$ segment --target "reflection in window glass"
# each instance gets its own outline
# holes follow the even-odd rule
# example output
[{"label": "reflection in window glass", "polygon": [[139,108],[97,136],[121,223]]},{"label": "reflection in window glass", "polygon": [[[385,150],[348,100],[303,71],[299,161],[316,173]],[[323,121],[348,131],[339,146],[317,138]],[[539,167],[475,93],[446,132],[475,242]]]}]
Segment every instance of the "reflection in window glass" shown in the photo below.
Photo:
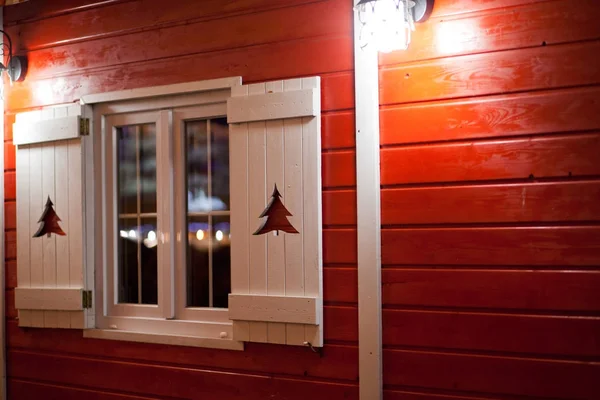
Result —
[{"label": "reflection in window glass", "polygon": [[228,126],[226,118],[207,120],[187,121],[185,127],[187,182],[187,224],[188,228],[187,265],[187,307],[227,307],[227,301],[230,290],[230,271],[229,184],[229,157]]},{"label": "reflection in window glass", "polygon": [[157,224],[156,219],[156,134],[154,123],[117,128],[118,210],[118,303],[149,304],[157,304],[157,261],[156,238]]}]

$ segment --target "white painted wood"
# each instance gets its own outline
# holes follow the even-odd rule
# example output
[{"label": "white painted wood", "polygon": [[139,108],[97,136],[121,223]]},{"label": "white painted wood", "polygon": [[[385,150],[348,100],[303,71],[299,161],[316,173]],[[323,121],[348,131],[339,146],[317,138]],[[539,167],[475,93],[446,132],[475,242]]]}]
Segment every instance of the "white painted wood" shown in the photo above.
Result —
[{"label": "white painted wood", "polygon": [[17,309],[36,310],[58,310],[71,311],[82,310],[82,289],[70,288],[21,288],[15,288],[15,306]]},{"label": "white painted wood", "polygon": [[177,335],[158,334],[133,332],[118,330],[109,330],[93,329],[85,332],[84,336],[88,338],[100,339],[117,340],[146,343],[151,343],[182,346],[195,347],[210,348],[226,350],[235,350],[240,351],[244,350],[244,342],[227,339],[220,339],[200,337]]},{"label": "white painted wood", "polygon": [[[5,311],[6,307],[5,300],[5,253],[4,244],[0,248],[0,399],[7,399],[6,388],[6,346]],[[5,200],[4,183],[5,180],[4,175],[5,168],[4,159],[4,154],[0,154],[0,171],[4,172],[0,178],[0,198]],[[0,212],[0,243],[5,244],[5,219],[4,208]],[[4,103],[0,104],[0,137],[5,139],[4,122]],[[3,22],[3,7],[0,7],[0,29],[4,29]],[[0,80],[0,93],[4,93],[4,85],[3,80]]]},{"label": "white painted wood", "polygon": [[[320,94],[316,97],[318,113],[315,117],[302,117],[302,129],[303,145],[302,150],[303,164],[303,197],[304,201],[303,208],[304,226],[305,234],[303,243],[304,249],[304,284],[306,296],[314,296],[320,299],[323,297],[322,286],[322,194],[321,174],[321,135]],[[316,347],[323,347],[323,329],[315,327],[305,327],[305,341]],[[319,90],[320,86],[320,77],[302,78],[303,89]]]},{"label": "white painted wood", "polygon": [[174,318],[175,306],[173,299],[174,289],[174,259],[175,253],[174,240],[171,236],[174,231],[174,221],[172,217],[174,210],[174,187],[172,173],[174,167],[173,154],[173,137],[171,133],[172,117],[172,111],[162,110],[157,123],[156,153],[157,161],[157,195],[158,257],[157,274],[160,278],[158,282],[158,299],[160,311],[163,318]]},{"label": "white painted wood", "polygon": [[103,318],[104,325],[98,328],[102,329],[121,330],[133,332],[138,332],[158,334],[190,336],[216,339],[220,338],[232,338],[232,322],[228,320],[227,322],[219,322],[210,320],[202,321],[188,321],[176,319],[142,318],[127,316],[112,316]]},{"label": "white painted wood", "polygon": [[[232,131],[248,126],[248,207],[249,273],[248,294],[265,297],[307,297],[322,300],[321,177],[320,123],[320,81],[318,77],[248,85],[248,99],[241,101],[245,96],[234,96],[228,102],[228,118]],[[304,345],[323,346],[323,324],[305,325],[283,321],[279,324],[264,316],[249,323],[248,341]],[[276,236],[269,234],[257,236],[251,234],[260,226],[262,219],[258,218],[269,202],[276,182],[284,204],[293,215],[287,219],[301,232],[297,234],[280,233]],[[311,106],[315,109],[305,117],[293,117],[304,113],[287,112],[274,119],[275,114],[257,116],[257,112],[252,112],[243,118],[231,117],[231,108],[237,104],[258,104],[258,108],[276,103],[280,109],[294,109],[295,94],[312,91]],[[232,296],[247,294],[241,284],[239,289],[232,285]],[[268,102],[268,96],[291,99],[289,104],[285,102]],[[232,268],[232,280],[241,279]],[[266,259],[262,254],[266,237]],[[264,102],[249,102],[253,97]],[[240,319],[234,319],[234,326],[238,325]],[[269,94],[262,95],[263,87]],[[263,323],[258,321],[267,321],[266,329]],[[236,197],[234,191],[232,187],[232,197]]]},{"label": "white painted wood", "polygon": [[[285,186],[282,191],[286,207],[292,215],[288,219],[293,226],[300,232],[296,235],[284,235],[285,243],[285,295],[290,296],[304,296],[304,283],[303,246],[304,230],[303,207],[303,183],[302,150],[303,146],[302,131],[302,118],[284,119],[285,165]],[[286,343],[290,345],[303,345],[305,341],[304,326],[297,324],[287,324],[286,329]],[[284,80],[284,91],[300,90],[302,86],[302,79]]]},{"label": "white painted wood", "polygon": [[82,104],[94,104],[106,102],[112,102],[161,96],[186,94],[187,93],[212,91],[220,89],[226,89],[241,85],[241,77],[231,77],[200,81],[150,87],[132,89],[96,94],[92,94],[81,97]]},{"label": "white painted wood", "polygon": [[[43,212],[46,199],[43,194],[42,177],[42,146],[32,146],[29,150],[30,157],[29,162],[29,212],[30,214],[28,239],[30,243],[30,287],[43,287],[43,240],[39,238],[33,238],[39,227],[38,221]],[[43,311],[30,311],[30,317],[29,326],[34,327],[43,327],[44,321],[44,316]],[[20,321],[20,326],[23,326],[24,321]]]},{"label": "white painted wood", "polygon": [[[249,294],[249,277],[250,273],[249,246],[249,234],[251,230],[249,224],[248,203],[249,189],[248,185],[249,133],[248,123],[229,125],[230,167],[230,191],[231,213],[230,217],[232,241],[231,264],[231,287],[232,293]],[[233,339],[245,341],[250,341],[249,328],[249,323],[244,321],[233,321]],[[232,88],[232,97],[247,96],[248,92],[248,85],[243,85]]]},{"label": "white painted wood", "polygon": [[80,117],[76,116],[72,117],[67,117],[56,119],[39,121],[34,123],[16,122],[13,125],[13,141],[15,145],[31,144],[72,139],[77,138],[80,134]]},{"label": "white painted wood", "polygon": [[278,119],[320,115],[320,94],[318,90],[312,89],[306,89],[290,92],[268,92],[255,95],[250,94],[248,97],[231,97],[228,101],[228,108],[227,115],[229,123],[275,120]]},{"label": "white painted wood", "polygon": [[[22,145],[16,153],[16,184],[17,216],[17,281],[19,287],[27,288],[31,286],[30,253],[30,193],[30,175],[29,171],[30,165],[30,148]],[[19,326],[31,326],[31,311],[27,310],[19,310]]]},{"label": "white painted wood", "polygon": [[313,297],[243,295],[229,294],[229,317],[233,320],[258,321],[266,321],[301,324],[320,325],[321,320],[320,299]]},{"label": "white painted wood", "polygon": [[380,150],[379,131],[378,55],[372,46],[360,47],[359,43],[360,23],[355,11],[354,16],[354,33],[356,125],[357,214],[358,248],[358,297],[359,319],[359,391],[361,400],[375,400],[382,399],[382,333],[381,310],[381,238],[380,197],[380,169],[379,154]]},{"label": "white painted wood", "polygon": [[[266,181],[267,195],[271,194],[276,184],[281,192],[284,189],[286,184],[284,177],[285,160],[283,126],[283,119],[271,120],[266,122],[266,138],[267,142],[266,149]],[[267,234],[267,294],[276,296],[281,295],[285,295],[285,235]],[[268,340],[269,343],[286,344],[286,324],[269,322],[267,326]],[[267,92],[279,93],[283,91],[283,81],[275,81],[273,82],[267,82],[265,86]],[[286,199],[283,197],[284,205]],[[268,201],[272,200],[269,196]]]},{"label": "white painted wood", "polygon": [[[42,193],[44,200],[49,198],[54,204],[55,200],[55,191],[56,177],[54,165],[55,161],[54,143],[46,143],[41,145],[42,151]],[[49,237],[45,235],[40,238],[33,238],[29,240],[37,240],[42,242],[43,250],[42,261],[43,259],[43,288],[56,288],[56,274],[57,270],[56,261],[56,234]],[[58,314],[54,311],[46,311],[44,314],[44,327],[54,328],[58,328]],[[55,110],[52,109],[44,111],[48,111],[53,114]],[[57,214],[59,218],[61,214]]]},{"label": "white painted wood", "polygon": [[[267,203],[266,170],[266,126],[264,121],[248,123],[248,185],[249,189],[248,196],[249,231],[245,235],[250,235],[249,239],[249,294],[267,295],[267,240],[265,235],[251,235],[259,226],[260,222],[258,217],[263,211]],[[268,332],[266,322],[250,322],[249,327],[250,342],[268,342]],[[248,86],[248,95],[264,94],[267,87],[263,84],[253,84]]]}]

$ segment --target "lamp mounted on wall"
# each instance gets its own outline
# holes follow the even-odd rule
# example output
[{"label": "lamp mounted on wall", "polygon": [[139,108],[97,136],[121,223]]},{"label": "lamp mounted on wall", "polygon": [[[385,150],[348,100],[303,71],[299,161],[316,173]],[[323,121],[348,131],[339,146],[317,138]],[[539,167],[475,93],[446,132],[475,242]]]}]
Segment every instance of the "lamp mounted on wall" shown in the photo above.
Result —
[{"label": "lamp mounted on wall", "polygon": [[415,30],[414,23],[424,21],[431,13],[434,1],[430,0],[360,0],[355,7],[361,25],[360,40],[360,47],[375,46],[377,50],[385,53],[397,50],[406,50],[411,40],[411,33]]},{"label": "lamp mounted on wall", "polygon": [[3,41],[2,52],[2,60],[0,60],[0,72],[5,71],[12,82],[21,81],[24,79],[27,67],[27,59],[23,56],[13,56],[12,42],[10,36],[5,31],[1,30],[0,31],[7,40]]}]

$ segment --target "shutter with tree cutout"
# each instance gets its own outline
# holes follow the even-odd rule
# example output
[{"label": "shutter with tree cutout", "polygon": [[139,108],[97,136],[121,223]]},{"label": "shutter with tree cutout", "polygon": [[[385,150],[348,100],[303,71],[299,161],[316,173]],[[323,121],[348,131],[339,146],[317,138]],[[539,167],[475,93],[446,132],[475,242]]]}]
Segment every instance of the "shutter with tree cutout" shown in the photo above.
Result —
[{"label": "shutter with tree cutout", "polygon": [[94,326],[94,318],[91,308],[91,292],[86,288],[93,288],[93,275],[86,270],[84,186],[84,141],[89,133],[91,110],[88,106],[75,105],[51,107],[36,111],[18,114],[13,129],[13,140],[16,147],[17,221],[17,287],[15,291],[15,305],[19,313],[19,326],[49,328],[85,328]]},{"label": "shutter with tree cutout", "polygon": [[234,321],[233,339],[244,341],[319,346],[323,344],[322,297],[322,243],[320,109],[320,78],[313,77],[238,86],[232,89],[232,96],[228,101],[227,115],[230,126],[230,169],[232,254],[231,258],[232,290],[229,299],[229,318]]}]

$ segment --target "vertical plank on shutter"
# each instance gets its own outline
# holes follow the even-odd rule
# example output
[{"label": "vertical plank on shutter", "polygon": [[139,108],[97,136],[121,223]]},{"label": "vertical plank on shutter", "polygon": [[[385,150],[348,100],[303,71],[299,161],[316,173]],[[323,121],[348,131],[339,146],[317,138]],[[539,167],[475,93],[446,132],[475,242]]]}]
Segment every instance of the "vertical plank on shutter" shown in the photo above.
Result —
[{"label": "vertical plank on shutter", "polygon": [[[54,208],[56,212],[55,193],[55,145],[53,141],[42,145],[42,197],[45,205],[48,198],[54,203]],[[56,235],[52,233],[49,237],[45,235],[40,238],[33,239],[42,240],[43,252],[42,258],[43,266],[43,288],[56,288]],[[58,327],[58,311],[43,311],[44,315],[44,327],[54,328]]]},{"label": "vertical plank on shutter", "polygon": [[[266,177],[267,203],[271,200],[268,196],[271,194],[276,183],[283,196],[286,185],[284,177],[284,167],[285,163],[284,156],[283,120],[266,121]],[[267,295],[285,295],[285,238],[286,234],[282,232],[277,236],[270,232],[267,235]],[[267,323],[268,335],[268,343],[286,344],[286,324],[282,323]],[[283,81],[266,82],[266,92],[283,92]],[[286,204],[285,195],[282,201]]]},{"label": "vertical plank on shutter", "polygon": [[[68,152],[64,142],[60,141],[55,143],[54,152],[55,185],[56,191],[53,200],[55,204],[55,210],[57,214],[61,219],[60,225],[67,236],[56,236],[56,286],[62,288],[69,288],[69,246],[68,237],[71,233],[69,223],[68,180],[63,178],[68,174]],[[57,327],[62,328],[70,328],[70,312],[65,311],[57,312]],[[62,118],[68,116],[66,107],[55,108],[55,118]]]},{"label": "vertical plank on shutter", "polygon": [[[20,227],[30,227],[30,175],[29,171],[30,165],[30,153],[29,146],[20,146],[16,152],[16,169],[17,179],[16,178],[17,219]],[[31,237],[29,228],[23,229],[17,229],[17,278],[19,287],[31,287],[30,257],[30,241]],[[19,310],[19,324],[22,326],[31,326],[31,311],[27,310]]]},{"label": "vertical plank on shutter", "polygon": [[[309,296],[315,296],[322,300],[322,259],[321,255],[322,239],[321,229],[322,224],[321,211],[321,177],[320,170],[321,158],[320,115],[313,117],[303,117],[303,150],[304,210],[304,229],[308,232],[315,232],[315,235],[305,235],[304,240],[304,272],[305,294]],[[323,340],[323,330],[321,326],[305,326],[305,340],[315,346],[322,346]],[[320,88],[320,78],[315,78],[303,78],[302,83],[303,89]]]},{"label": "vertical plank on shutter", "polygon": [[[30,242],[30,281],[31,287],[43,287],[43,239],[39,238],[32,238],[37,231],[39,226],[38,220],[44,209],[45,199],[42,190],[42,147],[38,145],[32,145],[29,151],[30,155],[29,166],[29,181],[30,185],[29,198],[30,214],[28,239]],[[44,319],[43,311],[30,311],[31,320],[28,326],[37,327],[43,327]]]},{"label": "vertical plank on shutter", "polygon": [[[235,248],[231,255],[231,293],[249,294],[249,236],[251,232],[249,225],[247,210],[248,206],[248,123],[230,124],[230,176],[231,206],[231,230],[232,238]],[[250,341],[249,330],[249,323],[244,321],[236,321],[233,325],[233,336],[235,340]],[[232,88],[232,96],[248,96],[248,86],[242,85]]]},{"label": "vertical plank on shutter", "polygon": [[[286,256],[285,289],[286,295],[293,296],[304,296],[303,255],[304,225],[303,214],[303,183],[302,150],[303,146],[302,137],[302,122],[300,118],[284,120],[285,160],[285,188],[283,192],[286,207],[292,215],[289,220],[300,233],[296,235],[285,235],[285,252]],[[304,332],[304,326],[300,324],[286,324],[286,343],[290,345],[302,345],[305,339]],[[302,90],[302,79],[294,79],[284,81],[284,91]]]},{"label": "vertical plank on shutter", "polygon": [[[252,236],[249,239],[249,255],[250,265],[249,288],[250,294],[267,295],[267,279],[266,275],[267,259],[267,240],[265,235],[251,235],[258,227],[261,222],[258,217],[264,209],[267,203],[267,192],[265,179],[266,165],[266,128],[265,121],[248,123],[249,136],[248,141],[248,183],[249,189],[248,205],[250,230],[247,234]],[[249,322],[250,342],[268,342],[267,323],[263,322]],[[248,85],[248,95],[264,94],[266,88],[264,83]]]},{"label": "vertical plank on shutter", "polygon": [[[65,178],[68,179],[69,213],[68,217],[71,222],[69,226],[70,232],[67,236],[69,241],[69,271],[70,287],[84,287],[83,264],[83,217],[82,174],[82,145],[80,139],[66,140],[64,144],[67,148],[69,169],[68,174]],[[71,312],[71,328],[84,329],[84,311]]]}]

